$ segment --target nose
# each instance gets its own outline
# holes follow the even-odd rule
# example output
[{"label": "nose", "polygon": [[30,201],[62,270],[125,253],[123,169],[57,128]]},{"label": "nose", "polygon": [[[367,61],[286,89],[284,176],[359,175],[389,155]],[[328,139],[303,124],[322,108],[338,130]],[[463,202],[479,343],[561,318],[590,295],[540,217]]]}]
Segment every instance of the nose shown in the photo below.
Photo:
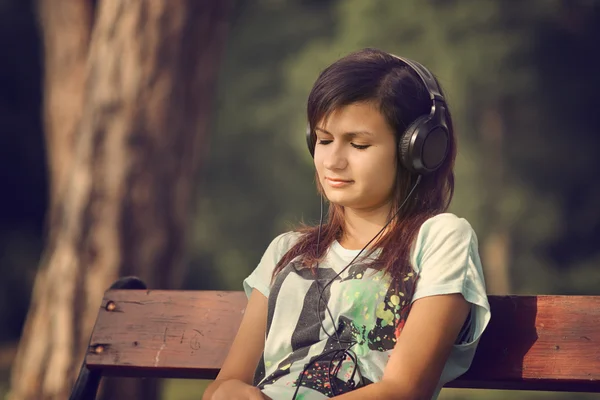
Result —
[{"label": "nose", "polygon": [[326,169],[331,170],[340,170],[346,168],[347,164],[347,157],[343,148],[339,144],[334,141],[325,147],[325,153],[323,159],[323,165]]}]

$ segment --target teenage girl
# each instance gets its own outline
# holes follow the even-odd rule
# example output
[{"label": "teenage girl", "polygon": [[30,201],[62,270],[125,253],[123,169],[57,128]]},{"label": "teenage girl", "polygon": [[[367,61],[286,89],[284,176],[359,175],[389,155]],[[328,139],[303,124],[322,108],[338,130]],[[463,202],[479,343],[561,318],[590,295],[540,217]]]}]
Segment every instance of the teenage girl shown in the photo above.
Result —
[{"label": "teenage girl", "polygon": [[435,399],[444,384],[464,373],[470,366],[479,339],[491,317],[475,233],[467,220],[447,212],[454,190],[455,136],[447,103],[435,77],[421,64],[374,49],[364,49],[339,59],[321,73],[309,94],[307,143],[315,164],[317,189],[328,204],[327,220],[317,225],[282,234],[272,241],[254,272],[243,282],[249,301],[239,330],[217,379],[206,389],[204,400],[267,399],[279,400],[290,399]]}]

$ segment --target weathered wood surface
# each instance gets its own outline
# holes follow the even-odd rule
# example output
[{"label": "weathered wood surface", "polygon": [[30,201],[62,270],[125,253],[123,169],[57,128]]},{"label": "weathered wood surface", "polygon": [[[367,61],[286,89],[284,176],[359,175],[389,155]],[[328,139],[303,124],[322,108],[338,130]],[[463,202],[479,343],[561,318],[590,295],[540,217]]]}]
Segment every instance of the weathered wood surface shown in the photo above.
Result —
[{"label": "weathered wood surface", "polygon": [[470,369],[464,376],[448,385],[454,387],[547,390],[584,391],[600,392],[600,296],[489,296],[492,309],[492,319],[481,340],[476,356]]},{"label": "weathered wood surface", "polygon": [[[214,378],[223,362],[241,320],[247,302],[243,292],[193,291],[158,291],[114,290],[106,292],[88,350],[87,363],[90,369],[102,368],[107,375],[180,377],[195,378]],[[528,390],[560,390],[600,392],[600,296],[490,296],[492,320],[481,341],[473,365],[467,374],[447,386],[451,387],[515,389]]]},{"label": "weathered wood surface", "polygon": [[107,292],[104,298],[91,340],[86,361],[89,368],[106,368],[106,375],[187,377],[194,378],[214,378],[223,362],[239,326],[247,301],[243,292],[187,291],[154,291],[116,290]]}]

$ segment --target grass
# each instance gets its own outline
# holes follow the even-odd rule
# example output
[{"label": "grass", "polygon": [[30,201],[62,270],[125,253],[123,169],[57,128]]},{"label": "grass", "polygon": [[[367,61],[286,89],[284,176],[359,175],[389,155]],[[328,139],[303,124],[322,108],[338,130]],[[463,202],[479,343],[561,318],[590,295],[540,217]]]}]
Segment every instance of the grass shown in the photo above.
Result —
[{"label": "grass", "polygon": [[[598,399],[598,394],[587,393],[583,394],[548,392],[501,391],[497,390],[477,390],[455,389],[443,389],[441,394],[438,400],[591,400]],[[206,386],[211,382],[207,380],[165,379],[163,387],[163,393],[162,400],[197,400],[201,398]],[[4,399],[8,391],[8,374],[4,371],[0,371],[0,399]]]},{"label": "grass", "polygon": [[598,394],[584,393],[586,394],[580,394],[560,392],[506,391],[502,390],[464,389],[443,389],[438,400],[589,400],[598,399]]},{"label": "grass", "polygon": [[[579,394],[571,393],[549,392],[510,391],[492,390],[450,389],[443,389],[438,400],[598,400],[598,394],[586,393]],[[211,382],[207,380],[179,380],[171,379],[165,381],[163,388],[163,396],[162,400],[198,400],[202,395],[206,387]]]},{"label": "grass", "polygon": [[164,379],[162,400],[199,400],[204,392],[205,389],[211,381],[209,380],[174,379]]}]

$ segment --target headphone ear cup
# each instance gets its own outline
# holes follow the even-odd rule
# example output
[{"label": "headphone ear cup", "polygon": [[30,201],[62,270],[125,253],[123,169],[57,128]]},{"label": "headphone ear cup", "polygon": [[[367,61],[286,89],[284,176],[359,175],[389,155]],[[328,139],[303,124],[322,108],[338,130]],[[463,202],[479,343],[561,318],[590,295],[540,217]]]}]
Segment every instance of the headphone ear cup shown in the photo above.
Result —
[{"label": "headphone ear cup", "polygon": [[406,130],[399,141],[399,157],[403,166],[412,173],[423,174],[431,173],[439,168],[446,157],[449,143],[449,135],[446,126],[435,122],[437,121],[429,116],[421,116],[414,121]]},{"label": "headphone ear cup", "polygon": [[415,148],[414,144],[416,139],[421,131],[423,126],[428,118],[428,115],[419,117],[409,125],[399,140],[399,158],[402,165],[412,173],[418,173],[418,167],[414,164],[415,153]]}]

